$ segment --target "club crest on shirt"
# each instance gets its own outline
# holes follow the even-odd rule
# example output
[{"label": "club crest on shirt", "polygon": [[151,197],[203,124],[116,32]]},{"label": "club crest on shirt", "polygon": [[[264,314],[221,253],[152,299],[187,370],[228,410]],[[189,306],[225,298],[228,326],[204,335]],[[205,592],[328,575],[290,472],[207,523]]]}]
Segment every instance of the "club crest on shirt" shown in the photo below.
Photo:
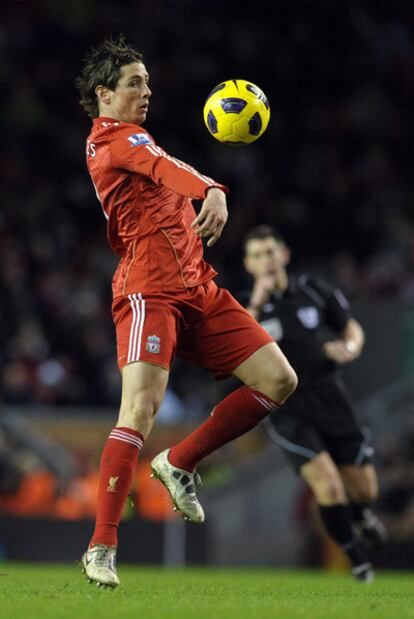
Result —
[{"label": "club crest on shirt", "polygon": [[152,144],[152,142],[148,135],[144,133],[141,133],[137,134],[132,134],[132,135],[128,137],[128,139],[134,147],[141,145],[150,144]]},{"label": "club crest on shirt", "polygon": [[160,352],[160,339],[159,337],[155,335],[150,335],[152,336],[148,336],[146,346],[146,351],[155,354],[159,354]]},{"label": "club crest on shirt", "polygon": [[297,317],[305,328],[312,329],[316,328],[319,324],[319,314],[317,308],[310,306],[308,307],[303,307],[298,309],[296,313]]},{"label": "club crest on shirt", "polygon": [[279,341],[283,338],[283,330],[281,322],[278,318],[272,318],[260,322],[261,325],[268,333],[274,340]]}]

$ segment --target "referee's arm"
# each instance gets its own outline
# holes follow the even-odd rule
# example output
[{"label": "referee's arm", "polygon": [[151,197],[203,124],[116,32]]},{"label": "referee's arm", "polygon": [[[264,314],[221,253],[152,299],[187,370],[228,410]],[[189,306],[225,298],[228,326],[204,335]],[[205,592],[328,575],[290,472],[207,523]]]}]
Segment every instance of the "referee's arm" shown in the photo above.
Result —
[{"label": "referee's arm", "polygon": [[355,319],[350,318],[341,332],[339,339],[332,341],[326,343],[324,347],[327,357],[341,364],[347,363],[351,362],[359,357],[363,349],[365,341],[365,337],[364,332],[360,324]]}]

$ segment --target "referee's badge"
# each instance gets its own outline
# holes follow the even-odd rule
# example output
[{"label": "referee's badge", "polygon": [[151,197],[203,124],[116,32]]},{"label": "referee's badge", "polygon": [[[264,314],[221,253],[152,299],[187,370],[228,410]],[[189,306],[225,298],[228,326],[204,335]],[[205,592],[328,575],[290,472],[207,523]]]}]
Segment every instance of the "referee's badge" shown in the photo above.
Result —
[{"label": "referee's badge", "polygon": [[298,309],[296,313],[297,317],[305,328],[311,329],[315,329],[319,324],[319,313],[316,307],[308,306],[310,307],[303,307]]},{"label": "referee's badge", "polygon": [[150,335],[152,336],[148,336],[146,346],[146,351],[155,354],[159,354],[160,352],[160,339],[159,337],[155,335]]},{"label": "referee's badge", "polygon": [[267,320],[261,321],[261,325],[268,333],[274,340],[279,341],[283,338],[283,330],[281,322],[278,318],[272,318]]}]

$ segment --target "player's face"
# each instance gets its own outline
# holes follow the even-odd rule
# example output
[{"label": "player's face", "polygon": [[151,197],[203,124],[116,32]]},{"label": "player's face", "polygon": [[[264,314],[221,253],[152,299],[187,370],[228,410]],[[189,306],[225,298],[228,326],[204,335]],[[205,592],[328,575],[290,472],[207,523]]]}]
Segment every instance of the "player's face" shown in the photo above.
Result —
[{"label": "player's face", "polygon": [[139,62],[133,62],[120,68],[120,76],[115,91],[110,91],[111,100],[110,105],[117,120],[124,122],[141,125],[145,120],[147,115],[149,104],[149,98],[151,95],[151,91],[148,86],[149,76],[143,63]]},{"label": "player's face", "polygon": [[290,259],[290,254],[289,250],[283,242],[277,240],[273,237],[269,237],[262,239],[252,239],[247,242],[245,253],[245,269],[256,279],[263,276],[275,276],[275,278],[284,270]]}]

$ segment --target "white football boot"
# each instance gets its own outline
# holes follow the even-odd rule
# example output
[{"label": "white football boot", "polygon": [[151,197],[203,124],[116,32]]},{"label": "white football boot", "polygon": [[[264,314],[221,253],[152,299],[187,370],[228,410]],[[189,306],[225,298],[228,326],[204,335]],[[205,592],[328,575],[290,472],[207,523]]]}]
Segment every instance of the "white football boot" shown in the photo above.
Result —
[{"label": "white football boot", "polygon": [[152,473],[151,477],[155,478],[161,481],[170,493],[174,506],[174,510],[180,510],[184,519],[196,523],[202,523],[205,519],[204,511],[197,498],[196,491],[197,487],[202,485],[201,478],[197,472],[191,473],[182,469],[173,466],[168,460],[169,448],[156,456],[151,463]]},{"label": "white football boot", "polygon": [[109,587],[114,588],[121,584],[117,574],[116,565],[116,548],[106,546],[102,544],[96,544],[85,552],[81,560],[82,570],[86,575],[90,583],[95,582],[97,587]]}]

